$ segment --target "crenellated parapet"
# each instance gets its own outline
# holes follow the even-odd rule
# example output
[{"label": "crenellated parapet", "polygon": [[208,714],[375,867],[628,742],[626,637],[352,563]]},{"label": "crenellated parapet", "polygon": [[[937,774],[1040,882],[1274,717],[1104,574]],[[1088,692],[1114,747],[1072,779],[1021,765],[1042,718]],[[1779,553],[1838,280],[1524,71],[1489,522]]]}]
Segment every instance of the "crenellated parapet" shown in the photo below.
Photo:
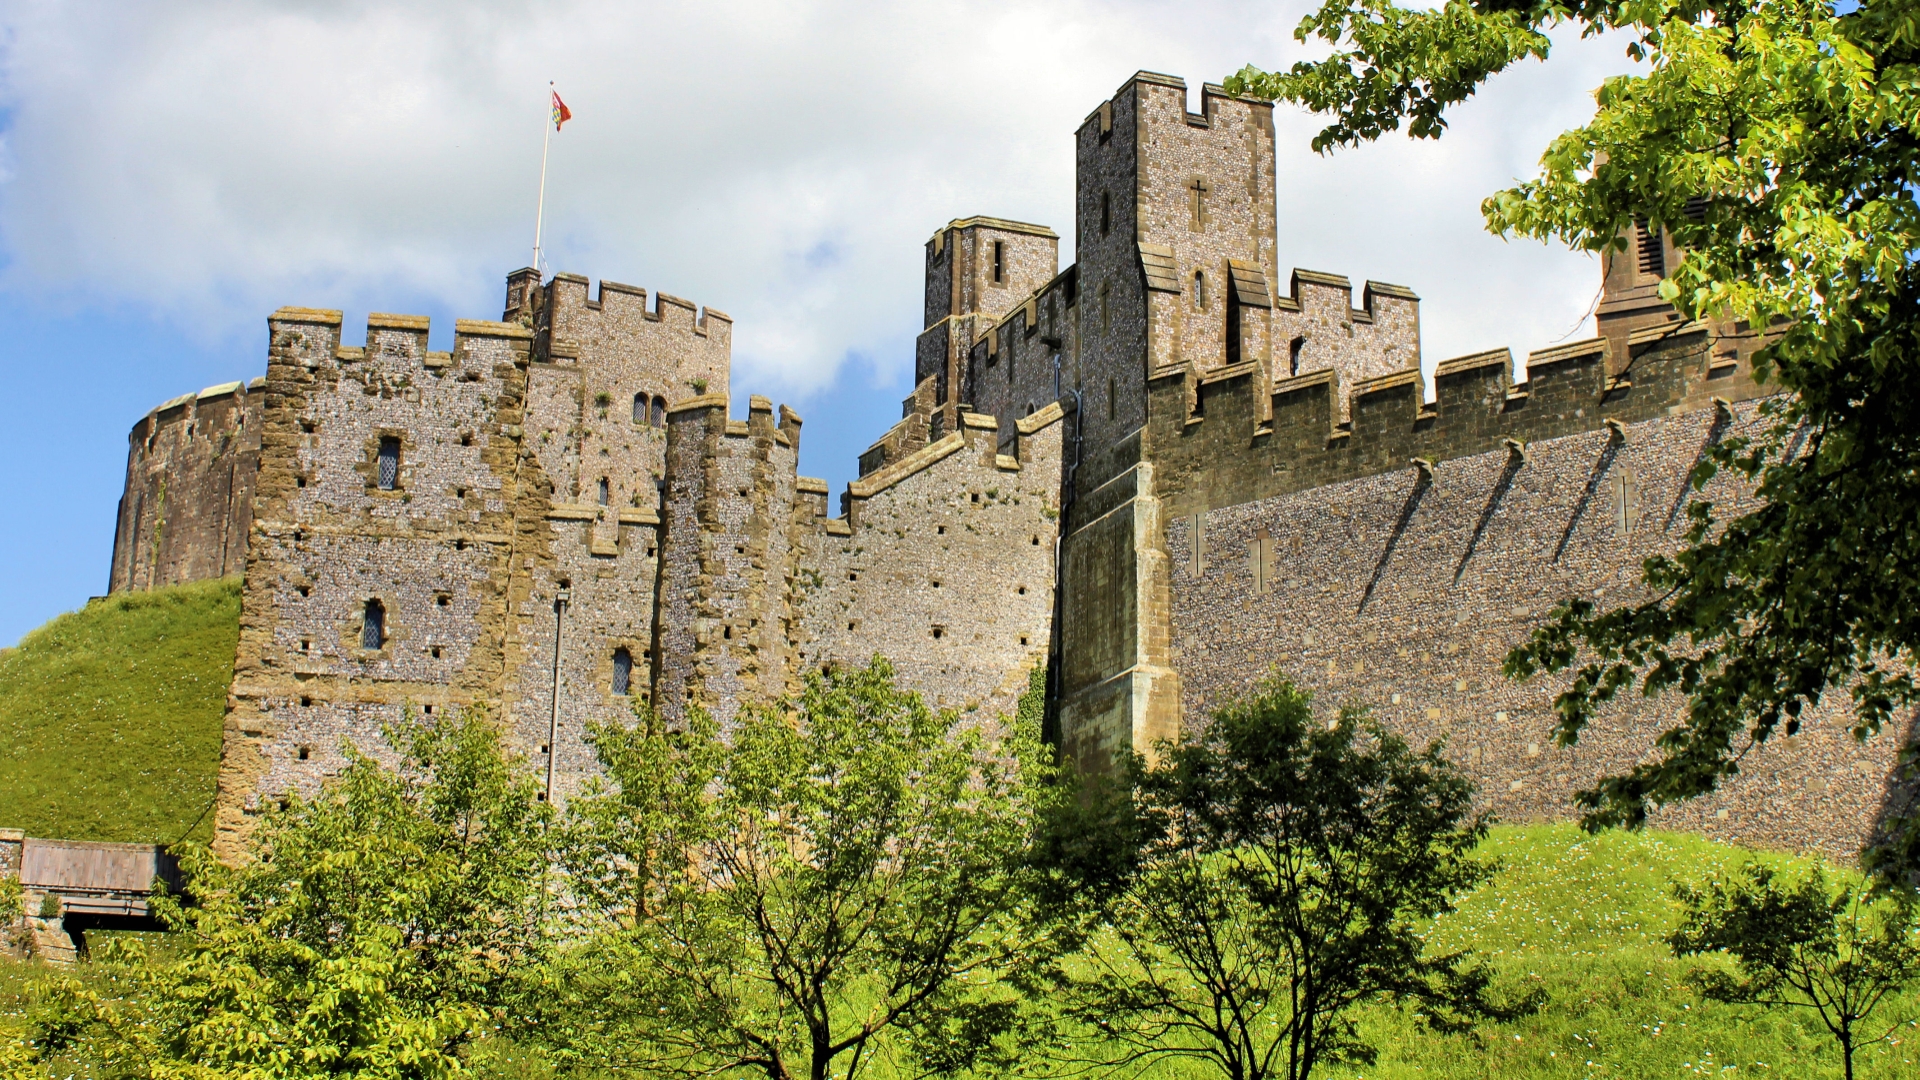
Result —
[{"label": "crenellated parapet", "polygon": [[1274,377],[1284,378],[1325,368],[1335,369],[1349,382],[1420,367],[1419,297],[1406,287],[1371,281],[1365,282],[1361,306],[1353,307],[1351,282],[1342,276],[1295,269],[1292,274],[1290,295],[1277,297],[1273,304]]},{"label": "crenellated parapet", "polygon": [[1416,459],[1432,462],[1497,449],[1508,440],[1524,443],[1711,405],[1714,397],[1737,402],[1762,394],[1746,370],[1711,363],[1711,333],[1698,325],[1663,336],[1638,358],[1629,377],[1609,376],[1607,341],[1598,338],[1535,352],[1528,357],[1526,382],[1515,384],[1512,355],[1504,348],[1442,362],[1435,371],[1431,403],[1417,368],[1343,384],[1335,370],[1323,369],[1266,384],[1255,370],[1233,371],[1200,383],[1196,401],[1182,379],[1172,375],[1151,382],[1152,419],[1142,436],[1142,453],[1155,462],[1160,494],[1174,514],[1230,505],[1394,469]]}]

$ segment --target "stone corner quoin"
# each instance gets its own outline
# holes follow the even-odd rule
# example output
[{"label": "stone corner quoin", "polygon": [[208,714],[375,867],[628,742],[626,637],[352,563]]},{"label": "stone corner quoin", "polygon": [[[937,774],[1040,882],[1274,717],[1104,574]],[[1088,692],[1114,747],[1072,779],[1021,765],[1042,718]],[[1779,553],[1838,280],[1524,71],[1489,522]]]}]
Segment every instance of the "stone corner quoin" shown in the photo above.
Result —
[{"label": "stone corner quoin", "polygon": [[[510,273],[500,320],[459,320],[451,351],[431,352],[424,317],[375,314],[360,347],[343,346],[340,311],[286,306],[271,314],[265,375],[166,401],[133,426],[110,573],[114,592],[244,572],[243,616],[225,732],[215,846],[235,853],[256,815],[291,791],[311,792],[342,765],[342,741],[376,751],[383,720],[485,700],[556,800],[594,774],[589,724],[627,717],[637,696],[672,719],[699,705],[727,720],[740,703],[787,693],[809,669],[885,655],[930,702],[984,718],[1010,713],[1033,665],[1051,663],[1053,733],[1068,758],[1093,769],[1203,722],[1209,708],[1277,666],[1331,704],[1361,700],[1417,743],[1440,737],[1504,819],[1567,817],[1573,791],[1634,762],[1680,707],[1674,698],[1622,701],[1573,749],[1550,743],[1552,680],[1516,685],[1499,676],[1500,658],[1561,597],[1637,598],[1640,562],[1679,543],[1691,468],[1710,445],[1755,423],[1754,334],[1682,321],[1656,297],[1671,238],[1641,231],[1606,265],[1598,337],[1515,359],[1503,348],[1441,362],[1430,387],[1420,375],[1419,296],[1408,287],[1281,267],[1271,106],[1206,85],[1192,114],[1182,79],[1140,72],[1092,110],[1076,132],[1075,264],[1061,269],[1055,229],[988,216],[954,218],[925,242],[925,317],[903,415],[859,457],[860,478],[838,497],[796,469],[804,419],[758,395],[730,419],[731,317],[675,295],[568,274]],[[1756,750],[1722,794],[1664,812],[1657,823],[1755,844],[1849,855],[1868,837],[1887,798],[1895,738],[1857,746],[1836,721]],[[1720,479],[1709,495],[1736,506],[1749,495]]]}]

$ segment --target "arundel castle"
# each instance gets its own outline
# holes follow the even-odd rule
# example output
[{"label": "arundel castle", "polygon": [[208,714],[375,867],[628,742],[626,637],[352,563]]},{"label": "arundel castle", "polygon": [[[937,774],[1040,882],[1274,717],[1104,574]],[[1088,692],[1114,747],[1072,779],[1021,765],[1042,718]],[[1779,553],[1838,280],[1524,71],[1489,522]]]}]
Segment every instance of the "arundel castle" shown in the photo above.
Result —
[{"label": "arundel castle", "polygon": [[[637,696],[671,719],[696,704],[718,714],[792,689],[808,669],[885,654],[929,701],[986,717],[1010,711],[1035,665],[1049,665],[1051,732],[1065,755],[1090,768],[1179,733],[1221,699],[1277,665],[1330,704],[1360,700],[1417,742],[1440,736],[1504,819],[1568,815],[1570,792],[1636,760],[1675,718],[1678,700],[1632,698],[1569,749],[1551,743],[1553,681],[1508,682],[1499,660],[1553,604],[1574,594],[1614,602],[1640,596],[1639,564],[1684,531],[1688,473],[1710,445],[1753,422],[1756,399],[1745,327],[1682,323],[1654,292],[1673,251],[1658,231],[1639,230],[1607,266],[1596,337],[1514,359],[1505,348],[1444,360],[1423,380],[1418,298],[1411,288],[1287,268],[1270,106],[1207,85],[1193,114],[1181,79],[1140,72],[1085,118],[1076,139],[1075,264],[1062,269],[1052,228],[981,216],[950,221],[925,243],[925,314],[902,418],[875,441],[844,493],[795,472],[803,418],[758,396],[730,419],[730,316],[661,292],[524,268],[508,276],[501,320],[459,320],[451,352],[430,351],[425,317],[374,314],[361,347],[344,346],[340,311],[286,306],[270,315],[266,375],[166,401],[133,427],[110,581],[117,591],[243,572],[244,610],[225,727],[217,842],[231,851],[253,815],[288,790],[310,791],[408,704],[429,711],[485,699],[559,800],[594,770],[588,723],[629,717]],[[1834,722],[1755,750],[1722,794],[1665,812],[1659,823],[1758,844],[1847,853],[1862,843],[1884,802],[1896,739],[1859,746]],[[1716,482],[1707,495],[1737,507],[1745,493]]]}]

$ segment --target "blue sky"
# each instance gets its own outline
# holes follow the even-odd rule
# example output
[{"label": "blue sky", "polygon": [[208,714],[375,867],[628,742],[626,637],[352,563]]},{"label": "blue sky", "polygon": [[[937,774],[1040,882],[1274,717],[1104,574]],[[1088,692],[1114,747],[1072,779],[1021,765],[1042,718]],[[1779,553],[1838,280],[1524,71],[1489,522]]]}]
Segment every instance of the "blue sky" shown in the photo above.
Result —
[{"label": "blue sky", "polygon": [[[556,80],[575,117],[554,140],[545,237],[550,267],[664,291],[725,310],[736,320],[734,390],[791,403],[806,419],[801,468],[842,487],[863,448],[898,417],[920,320],[920,244],[946,219],[984,213],[1065,227],[1072,200],[1072,130],[1137,68],[1215,82],[1248,61],[1272,68],[1309,54],[1289,33],[1308,8],[1302,3],[935,3],[624,4],[554,0],[447,4],[297,0],[153,5],[0,2],[0,374],[8,407],[0,442],[0,645],[105,590],[129,428],[159,401],[209,385],[264,373],[265,315],[282,303],[346,309],[350,341],[370,309],[431,315],[435,348],[445,348],[455,317],[498,317],[505,273],[528,262],[547,80]],[[1592,299],[1598,271],[1586,256],[1485,235],[1478,200],[1532,171],[1550,136],[1591,114],[1591,88],[1627,64],[1616,42],[1564,40],[1553,63],[1506,75],[1435,144],[1397,140],[1324,158],[1309,153],[1312,117],[1279,111],[1282,263],[1406,284],[1421,294],[1425,361],[1491,347],[1538,348],[1573,331]]]}]

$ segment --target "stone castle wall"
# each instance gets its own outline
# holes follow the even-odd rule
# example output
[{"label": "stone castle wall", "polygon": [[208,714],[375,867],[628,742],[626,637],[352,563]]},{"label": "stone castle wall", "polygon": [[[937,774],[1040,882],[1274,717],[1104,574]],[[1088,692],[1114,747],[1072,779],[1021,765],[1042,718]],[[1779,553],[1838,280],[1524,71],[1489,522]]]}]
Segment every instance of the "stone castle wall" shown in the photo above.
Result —
[{"label": "stone castle wall", "polygon": [[893,661],[902,685],[922,692],[933,704],[991,717],[1010,714],[1030,668],[1048,657],[1053,617],[1060,463],[1067,425],[1057,404],[1019,420],[1010,453],[1001,453],[995,418],[980,413],[963,414],[961,429],[851,486],[849,515],[809,530],[796,581],[798,659],[808,667],[866,664],[877,653]]},{"label": "stone castle wall", "polygon": [[[1686,527],[1690,472],[1713,443],[1753,428],[1755,387],[1740,371],[1709,377],[1703,328],[1635,361],[1633,385],[1606,391],[1606,342],[1597,340],[1533,358],[1528,384],[1511,385],[1509,357],[1500,352],[1444,366],[1433,407],[1421,407],[1417,384],[1354,402],[1355,431],[1336,439],[1329,380],[1276,394],[1272,434],[1252,439],[1237,469],[1212,457],[1219,444],[1162,456],[1156,478],[1168,487],[1172,656],[1183,677],[1183,715],[1191,722],[1275,667],[1314,691],[1324,706],[1359,702],[1417,743],[1444,737],[1454,758],[1479,782],[1482,804],[1510,821],[1564,816],[1575,791],[1640,760],[1653,734],[1677,722],[1680,700],[1628,697],[1604,714],[1573,748],[1554,746],[1552,701],[1564,679],[1515,683],[1499,673],[1502,660],[1560,600],[1579,595],[1607,605],[1645,599],[1637,568],[1650,555],[1673,551]],[[1862,746],[1836,721],[1759,748],[1720,795],[1672,808],[1658,823],[1753,844],[1851,854],[1872,831],[1893,763],[1893,739]],[[1229,387],[1208,405],[1206,424],[1252,431],[1261,410]],[[1724,475],[1701,493],[1731,515],[1748,504],[1745,491]],[[1701,408],[1685,407],[1704,388],[1725,395]]]},{"label": "stone castle wall", "polygon": [[[1060,270],[1051,229],[992,217],[954,219],[930,240],[913,391],[836,503],[824,482],[798,475],[801,418],[757,395],[731,416],[729,317],[661,293],[524,269],[509,277],[503,322],[458,322],[452,351],[429,352],[424,318],[373,315],[364,348],[343,347],[339,312],[287,308],[273,315],[267,378],[167,403],[134,430],[113,587],[138,588],[246,568],[243,615],[222,767],[218,843],[234,853],[255,813],[290,791],[311,791],[408,706],[437,710],[486,701],[555,799],[595,773],[590,733],[650,702],[671,723],[698,706],[728,722],[741,705],[790,693],[809,670],[888,656],[907,688],[983,721],[1010,712],[1034,664],[1051,665],[1050,728],[1065,758],[1091,769],[1194,729],[1212,706],[1277,666],[1333,705],[1362,701],[1416,741],[1441,736],[1506,818],[1566,816],[1571,791],[1636,762],[1678,709],[1672,700],[1623,702],[1571,750],[1550,745],[1552,680],[1512,685],[1496,669],[1507,651],[1560,598],[1634,599],[1640,561],[1679,542],[1688,474],[1707,446],[1754,423],[1753,335],[1738,326],[1682,325],[1645,301],[1650,279],[1639,263],[1609,262],[1598,338],[1532,354],[1520,385],[1505,349],[1440,363],[1429,390],[1420,373],[1419,300],[1409,288],[1334,276],[1282,268],[1271,107],[1206,85],[1192,114],[1182,80],[1140,72],[1076,132],[1075,265]],[[1672,811],[1662,822],[1762,844],[1845,852],[1858,846],[1883,803],[1894,740],[1855,747],[1838,721],[1756,751],[1725,794]],[[398,440],[397,482],[380,483],[382,440]],[[1731,508],[1745,496],[1723,482],[1708,493]],[[372,603],[385,622],[377,644],[364,633]]]},{"label": "stone castle wall", "polygon": [[109,592],[144,589],[240,573],[245,569],[247,538],[253,510],[253,484],[257,472],[264,396],[262,379],[251,384],[229,383],[172,399],[149,413],[130,432],[126,481],[117,514]]}]

